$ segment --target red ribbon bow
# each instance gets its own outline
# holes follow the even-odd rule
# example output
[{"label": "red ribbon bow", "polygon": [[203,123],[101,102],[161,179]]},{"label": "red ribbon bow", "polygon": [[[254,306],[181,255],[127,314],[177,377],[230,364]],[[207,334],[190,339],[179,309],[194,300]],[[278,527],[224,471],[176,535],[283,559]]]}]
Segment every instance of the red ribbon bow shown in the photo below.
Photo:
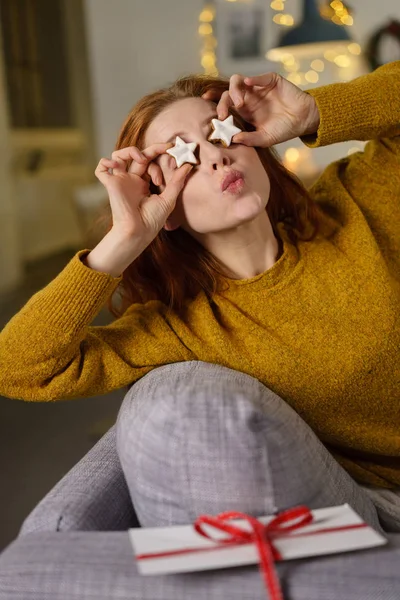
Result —
[{"label": "red ribbon bow", "polygon": [[[217,540],[220,545],[256,543],[260,560],[259,564],[262,575],[271,600],[284,600],[280,586],[279,580],[274,567],[274,561],[283,559],[273,544],[273,538],[284,537],[288,533],[312,522],[313,518],[311,511],[305,506],[299,506],[282,512],[265,525],[253,517],[244,513],[229,511],[215,516],[200,515],[194,524],[195,530],[200,534],[211,539],[210,535],[203,531],[202,524],[206,523],[222,531],[230,533],[232,537],[224,540]],[[226,519],[237,519],[239,518],[248,521],[252,527],[252,531],[248,532],[234,525],[222,522]]]},{"label": "red ribbon bow", "polygon": [[[313,514],[307,506],[299,506],[281,512],[265,525],[253,517],[244,513],[232,511],[221,513],[215,516],[202,515],[197,518],[194,524],[195,530],[204,537],[211,538],[202,528],[202,524],[207,524],[231,534],[232,538],[218,540],[216,545],[209,548],[187,548],[176,550],[135,555],[137,560],[142,560],[217,550],[228,545],[236,545],[256,543],[260,559],[259,565],[270,600],[284,600],[274,565],[275,561],[282,560],[282,556],[272,543],[275,538],[292,537],[291,532],[313,522]],[[304,533],[304,535],[315,535],[367,527],[365,522],[348,525],[323,528],[310,532]],[[225,523],[223,519],[243,519],[249,522],[252,527],[252,531],[248,532],[234,525]],[[294,534],[295,538],[302,536],[302,532]]]}]

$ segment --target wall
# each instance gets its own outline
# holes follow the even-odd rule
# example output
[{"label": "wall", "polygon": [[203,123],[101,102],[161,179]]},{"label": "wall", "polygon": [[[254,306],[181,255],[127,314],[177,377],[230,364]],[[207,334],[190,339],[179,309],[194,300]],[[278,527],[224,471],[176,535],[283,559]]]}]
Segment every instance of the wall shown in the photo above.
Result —
[{"label": "wall", "polygon": [[201,45],[197,32],[198,26],[198,17],[204,4],[203,0],[113,0],[85,0],[85,6],[89,53],[91,64],[91,72],[98,155],[107,157],[112,152],[119,130],[125,117],[136,101],[146,93],[156,89],[181,75],[201,71],[199,54]]},{"label": "wall", "polygon": [[373,33],[378,28],[385,24],[391,19],[395,19],[400,20],[400,3],[396,0],[383,0],[381,3],[376,0],[351,0],[350,5],[354,9],[355,17],[355,23],[354,27],[357,38],[360,42]]}]

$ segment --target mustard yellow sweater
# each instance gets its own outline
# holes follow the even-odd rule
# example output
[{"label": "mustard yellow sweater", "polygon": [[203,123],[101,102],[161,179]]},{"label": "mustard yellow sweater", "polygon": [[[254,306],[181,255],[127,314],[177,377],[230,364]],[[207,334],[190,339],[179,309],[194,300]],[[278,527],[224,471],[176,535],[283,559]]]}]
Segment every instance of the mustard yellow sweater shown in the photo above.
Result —
[{"label": "mustard yellow sweater", "polygon": [[348,472],[359,482],[389,488],[400,487],[400,61],[393,62],[350,82],[333,84],[310,90],[320,110],[320,125],[316,135],[301,138],[311,148],[352,140],[370,140],[364,149],[329,165],[310,191],[328,218],[339,224],[333,237],[322,236],[311,242],[300,242],[297,250],[288,240],[283,228],[279,225],[284,242],[284,253],[271,269],[249,280],[228,280],[231,288],[214,299],[221,315],[232,331],[229,335],[218,324],[212,307],[202,293],[191,303],[185,323],[158,301],[132,305],[123,316],[107,326],[89,326],[121,279],[91,270],[80,261],[90,250],[80,250],[53,281],[33,296],[0,332],[0,395],[36,402],[101,395],[136,381],[153,369],[164,364],[195,359],[215,363],[250,374],[279,395],[299,413]]}]

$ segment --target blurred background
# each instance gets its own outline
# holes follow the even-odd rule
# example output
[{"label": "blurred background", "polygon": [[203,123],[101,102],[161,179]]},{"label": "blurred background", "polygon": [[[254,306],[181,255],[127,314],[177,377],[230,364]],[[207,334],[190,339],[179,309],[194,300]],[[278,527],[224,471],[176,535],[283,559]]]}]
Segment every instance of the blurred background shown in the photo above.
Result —
[{"label": "blurred background", "polygon": [[[122,122],[133,104],[145,94],[167,84],[179,76],[195,72],[229,75],[239,73],[249,76],[275,70],[303,89],[354,78],[400,57],[400,3],[396,0],[354,0],[350,2],[306,0],[129,0],[0,0],[0,323],[1,329],[33,294],[45,286],[64,268],[77,250],[94,247],[100,238],[91,225],[108,200],[104,190],[93,174],[100,157],[111,155]],[[16,537],[23,520],[39,501],[114,423],[123,395],[123,390],[102,397],[38,404],[0,397],[0,551]],[[363,148],[364,143],[356,140],[315,150],[308,149],[297,139],[276,147],[285,165],[310,186],[325,166],[336,159]],[[92,324],[105,325],[112,320],[105,307]],[[336,111],[341,119],[341,106]]]}]

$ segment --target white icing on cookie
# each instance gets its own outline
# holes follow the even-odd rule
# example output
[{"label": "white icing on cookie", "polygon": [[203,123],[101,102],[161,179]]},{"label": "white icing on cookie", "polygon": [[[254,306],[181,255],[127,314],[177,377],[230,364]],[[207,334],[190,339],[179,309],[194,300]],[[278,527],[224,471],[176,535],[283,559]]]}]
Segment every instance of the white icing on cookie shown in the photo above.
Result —
[{"label": "white icing on cookie", "polygon": [[179,136],[176,137],[175,146],[172,148],[165,151],[176,159],[177,168],[181,167],[184,163],[188,163],[197,164],[197,160],[194,154],[197,144],[193,142],[189,143],[184,142]]},{"label": "white icing on cookie", "polygon": [[207,139],[212,140],[219,140],[223,142],[226,146],[230,146],[233,136],[241,132],[242,130],[233,124],[233,115],[231,115],[222,121],[217,119],[212,119],[212,123],[214,130],[210,137]]}]

